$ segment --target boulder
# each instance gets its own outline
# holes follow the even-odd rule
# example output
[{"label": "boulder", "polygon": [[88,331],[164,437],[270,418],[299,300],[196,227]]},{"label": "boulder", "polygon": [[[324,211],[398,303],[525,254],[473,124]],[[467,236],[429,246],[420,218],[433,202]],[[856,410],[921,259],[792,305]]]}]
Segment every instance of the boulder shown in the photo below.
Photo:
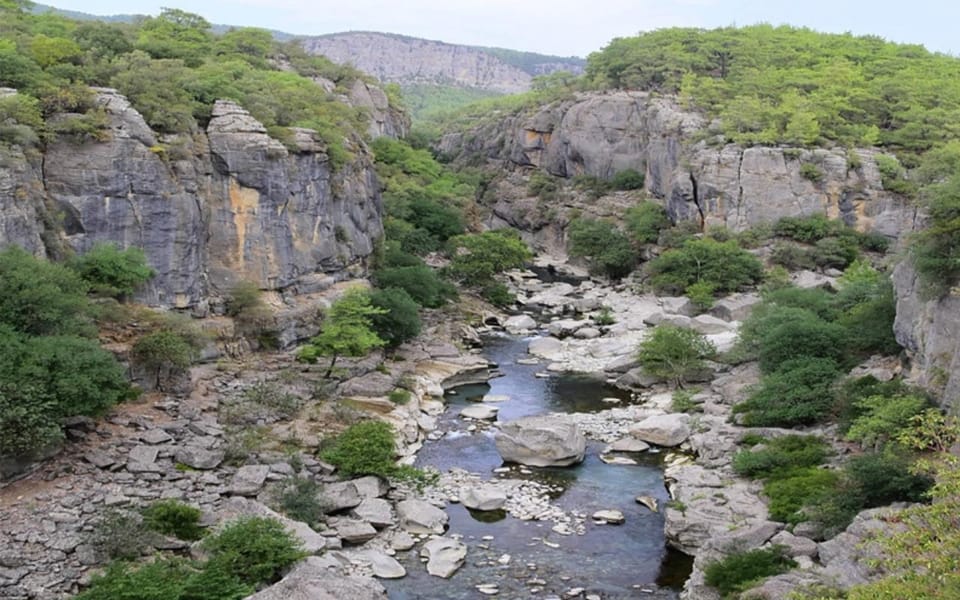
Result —
[{"label": "boulder", "polygon": [[411,533],[418,534],[443,534],[449,518],[445,511],[422,500],[416,499],[409,499],[397,503],[396,508],[400,527]]},{"label": "boulder", "polygon": [[528,352],[533,355],[550,360],[558,360],[562,359],[563,351],[563,343],[558,339],[551,337],[542,337],[533,340],[529,343]]},{"label": "boulder", "polygon": [[395,579],[404,577],[407,574],[405,568],[395,559],[382,551],[376,550],[370,550],[362,553],[361,557],[369,562],[374,576],[383,579]]},{"label": "boulder", "polygon": [[592,327],[586,327],[579,329],[574,333],[574,337],[578,339],[594,339],[599,337],[603,334],[597,329]]},{"label": "boulder", "polygon": [[494,486],[478,486],[461,489],[459,496],[461,502],[466,508],[482,511],[489,511],[502,509],[506,503],[507,495],[502,489]]},{"label": "boulder", "polygon": [[549,323],[547,329],[550,335],[559,338],[566,337],[573,334],[578,330],[589,325],[590,321],[585,320],[562,319]]},{"label": "boulder", "polygon": [[620,388],[625,389],[642,389],[649,388],[664,381],[662,378],[647,374],[642,367],[637,367],[631,369],[616,379],[615,385]]},{"label": "boulder", "polygon": [[786,555],[793,557],[804,556],[816,558],[818,553],[818,544],[814,540],[804,537],[798,536],[785,530],[779,532],[769,540],[772,545],[780,545],[786,547]]},{"label": "boulder", "polygon": [[382,600],[387,598],[386,591],[381,584],[370,578],[348,577],[337,574],[335,570],[329,568],[329,561],[321,557],[308,557],[302,561],[285,577],[277,583],[247,598],[247,600],[342,600],[346,598],[353,600]]},{"label": "boulder", "polygon": [[239,468],[234,475],[229,488],[230,493],[234,495],[247,496],[256,496],[263,487],[270,470],[269,465],[246,465]]},{"label": "boulder", "polygon": [[460,416],[463,418],[467,418],[483,420],[495,419],[499,411],[498,407],[492,406],[485,404],[475,404],[463,408],[460,412]]},{"label": "boulder", "polygon": [[750,294],[733,294],[724,298],[717,300],[709,312],[713,315],[726,321],[743,321],[748,317],[752,311],[754,306],[762,300],[758,294],[748,293]]},{"label": "boulder", "polygon": [[648,443],[660,446],[671,447],[677,446],[684,442],[691,434],[691,430],[689,426],[689,416],[685,414],[669,414],[665,415],[657,415],[649,417],[629,429],[628,433],[633,437]]},{"label": "boulder", "polygon": [[592,514],[592,518],[597,521],[601,521],[610,524],[621,524],[625,522],[625,515],[619,510],[609,509],[611,510],[603,510],[597,511]]},{"label": "boulder", "polygon": [[665,313],[690,317],[697,314],[697,308],[690,299],[684,296],[678,297],[660,297],[659,302],[662,308]]},{"label": "boulder", "polygon": [[690,327],[699,333],[706,335],[711,334],[718,334],[730,331],[730,324],[723,320],[714,316],[704,314],[695,317],[691,319]]},{"label": "boulder", "polygon": [[353,484],[361,498],[378,498],[386,495],[389,490],[389,486],[386,481],[376,476],[371,475],[351,480],[350,482]]},{"label": "boulder", "polygon": [[392,526],[395,522],[395,518],[392,507],[388,501],[378,498],[371,498],[367,497],[358,506],[353,509],[352,513],[358,518],[368,522],[376,528],[382,528]]},{"label": "boulder", "polygon": [[467,549],[465,545],[460,541],[445,537],[436,537],[424,544],[420,551],[420,555],[428,559],[426,568],[429,574],[437,577],[448,578],[462,566],[465,560]]},{"label": "boulder", "polygon": [[495,437],[496,447],[504,461],[539,467],[558,466],[567,466],[579,463],[583,460],[586,447],[586,440],[576,424],[557,416],[543,415],[523,418],[501,424],[501,430]]},{"label": "boulder", "polygon": [[327,483],[318,494],[318,499],[325,512],[332,513],[356,507],[361,503],[362,499],[355,484],[351,481]]},{"label": "boulder", "polygon": [[175,453],[175,458],[176,462],[181,463],[191,468],[201,470],[208,470],[215,469],[224,460],[224,452],[220,450],[210,450],[193,446],[185,446],[177,449]]},{"label": "boulder", "polygon": [[610,446],[610,451],[621,452],[644,452],[650,448],[649,444],[643,441],[633,437],[626,437],[612,443]]},{"label": "boulder", "polygon": [[349,519],[339,519],[333,526],[339,537],[346,543],[357,544],[361,544],[375,537],[377,533],[376,529],[369,523],[363,520]]},{"label": "boulder", "polygon": [[528,332],[536,329],[537,327],[536,321],[528,315],[523,314],[510,317],[504,322],[503,326],[506,331],[512,334],[516,334]]}]

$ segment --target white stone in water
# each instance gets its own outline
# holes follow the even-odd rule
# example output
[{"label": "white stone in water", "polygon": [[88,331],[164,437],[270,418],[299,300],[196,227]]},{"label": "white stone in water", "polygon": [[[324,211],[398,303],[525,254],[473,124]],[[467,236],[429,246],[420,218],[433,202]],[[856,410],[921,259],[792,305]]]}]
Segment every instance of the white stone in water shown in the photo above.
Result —
[{"label": "white stone in water", "polygon": [[482,404],[478,404],[474,405],[468,406],[461,410],[460,415],[462,418],[481,419],[479,420],[494,419],[499,411],[498,407]]},{"label": "white stone in water", "polygon": [[497,403],[509,401],[511,397],[507,395],[488,394],[483,396],[482,401],[486,403],[489,402]]},{"label": "white stone in water", "polygon": [[500,564],[503,565],[507,565],[511,562],[512,558],[510,554],[504,554],[496,561]]},{"label": "white stone in water", "polygon": [[636,502],[646,507],[653,512],[658,512],[658,503],[657,499],[647,495],[636,496]]},{"label": "white stone in water", "polygon": [[572,588],[565,593],[565,597],[572,598],[582,595],[584,593],[585,589],[581,587],[575,587],[577,588]]},{"label": "white stone in water", "polygon": [[621,399],[614,397],[606,397],[601,399],[601,402],[609,404],[619,404],[621,401]]},{"label": "white stone in water", "polygon": [[497,584],[481,584],[476,586],[477,591],[485,595],[497,595],[499,592],[499,588]]},{"label": "white stone in water", "polygon": [[610,510],[601,510],[593,513],[592,518],[598,521],[605,522],[609,524],[621,524],[625,522],[625,517],[621,511],[612,509]]},{"label": "white stone in water", "polygon": [[635,465],[638,463],[631,458],[619,456],[612,456],[604,454],[600,454],[600,460],[606,464],[619,465]]}]

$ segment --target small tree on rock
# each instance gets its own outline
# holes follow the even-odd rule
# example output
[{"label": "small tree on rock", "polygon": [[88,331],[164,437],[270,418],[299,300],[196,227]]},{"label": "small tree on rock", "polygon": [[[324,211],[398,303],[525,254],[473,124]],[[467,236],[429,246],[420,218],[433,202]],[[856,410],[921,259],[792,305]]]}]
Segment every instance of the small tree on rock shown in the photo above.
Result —
[{"label": "small tree on rock", "polygon": [[663,378],[682,388],[688,378],[705,368],[705,361],[716,354],[716,349],[712,343],[700,334],[690,329],[668,325],[659,325],[653,331],[651,335],[642,342],[639,347],[638,359],[645,373],[651,376]]},{"label": "small tree on rock", "polygon": [[387,343],[377,335],[373,328],[372,318],[388,311],[373,306],[368,293],[361,289],[355,288],[350,290],[332,305],[322,327],[321,333],[301,349],[298,355],[300,360],[314,364],[320,356],[330,357],[331,360],[324,377],[329,378],[339,357],[363,357],[373,350],[383,346]]}]

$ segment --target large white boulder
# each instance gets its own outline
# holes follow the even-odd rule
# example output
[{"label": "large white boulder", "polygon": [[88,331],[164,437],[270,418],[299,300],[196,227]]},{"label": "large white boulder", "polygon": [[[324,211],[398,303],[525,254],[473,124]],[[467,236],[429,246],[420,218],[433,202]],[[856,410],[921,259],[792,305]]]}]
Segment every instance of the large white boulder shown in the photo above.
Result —
[{"label": "large white boulder", "polygon": [[510,317],[504,322],[504,329],[511,334],[517,334],[526,332],[537,329],[537,325],[534,319],[528,315],[523,314]]},{"label": "large white boulder", "polygon": [[628,433],[635,438],[654,445],[669,447],[678,446],[689,438],[691,431],[689,424],[689,416],[685,414],[667,414],[648,417],[635,426],[631,427]]},{"label": "large white boulder", "polygon": [[460,541],[445,537],[436,537],[424,544],[420,551],[421,556],[428,559],[427,566],[428,573],[437,577],[448,578],[463,565],[467,551],[466,546]]},{"label": "large white boulder", "polygon": [[523,418],[501,424],[501,430],[495,438],[496,447],[504,461],[539,467],[558,466],[567,466],[579,463],[583,460],[586,447],[586,440],[576,424],[557,416],[543,415]]},{"label": "large white boulder", "polygon": [[397,503],[396,508],[400,527],[411,533],[418,534],[442,534],[449,518],[445,511],[422,500],[416,499],[409,499]]},{"label": "large white boulder", "polygon": [[459,496],[461,502],[466,508],[482,511],[489,511],[502,509],[506,503],[507,497],[506,493],[498,487],[492,486],[476,486],[462,489]]}]

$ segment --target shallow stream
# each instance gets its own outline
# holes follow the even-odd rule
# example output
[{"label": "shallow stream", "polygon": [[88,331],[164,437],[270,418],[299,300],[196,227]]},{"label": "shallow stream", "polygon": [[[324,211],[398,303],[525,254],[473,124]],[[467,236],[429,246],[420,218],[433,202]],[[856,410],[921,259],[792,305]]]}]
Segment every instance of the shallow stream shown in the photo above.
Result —
[{"label": "shallow stream", "polygon": [[[428,575],[414,551],[405,558],[408,575],[402,579],[384,582],[392,600],[483,598],[476,585],[497,584],[500,598],[547,598],[559,596],[576,587],[604,598],[675,598],[690,570],[693,559],[665,548],[662,516],[634,502],[637,495],[654,496],[662,507],[668,499],[657,454],[636,455],[639,465],[607,465],[598,458],[603,444],[589,441],[585,461],[576,467],[538,469],[513,467],[504,477],[532,479],[562,488],[553,501],[565,510],[589,514],[602,509],[619,509],[627,518],[623,525],[597,525],[587,518],[585,535],[561,535],[551,531],[552,522],[523,521],[501,513],[475,513],[458,504],[449,504],[450,526],[447,535],[460,535],[468,548],[467,563],[447,581]],[[545,365],[520,365],[514,361],[526,357],[527,339],[505,336],[487,337],[483,355],[499,365],[503,375],[484,385],[462,386],[447,397],[448,409],[440,419],[440,430],[448,433],[440,440],[426,443],[418,455],[417,466],[433,466],[444,472],[454,466],[495,479],[493,470],[503,466],[490,432],[467,432],[468,422],[458,416],[460,409],[485,394],[506,395],[511,399],[498,403],[500,421],[549,412],[597,412],[610,407],[601,399],[615,397],[629,403],[629,395],[594,379],[571,375],[535,376]],[[507,554],[511,556],[507,565],[497,561]]]}]

